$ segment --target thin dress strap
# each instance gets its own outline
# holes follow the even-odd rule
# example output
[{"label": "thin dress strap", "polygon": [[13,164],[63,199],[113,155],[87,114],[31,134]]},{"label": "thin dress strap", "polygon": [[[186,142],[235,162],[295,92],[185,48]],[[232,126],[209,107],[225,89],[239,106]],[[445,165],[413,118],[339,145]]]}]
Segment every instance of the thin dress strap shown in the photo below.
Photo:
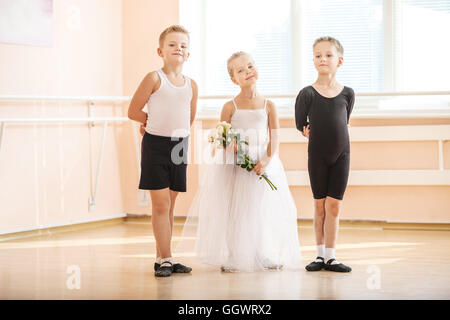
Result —
[{"label": "thin dress strap", "polygon": [[265,98],[264,105],[264,109],[266,112],[267,114],[267,107],[266,109],[267,103],[267,98]]},{"label": "thin dress strap", "polygon": [[235,109],[235,111],[238,110],[237,106],[233,97],[232,101],[234,105]]}]

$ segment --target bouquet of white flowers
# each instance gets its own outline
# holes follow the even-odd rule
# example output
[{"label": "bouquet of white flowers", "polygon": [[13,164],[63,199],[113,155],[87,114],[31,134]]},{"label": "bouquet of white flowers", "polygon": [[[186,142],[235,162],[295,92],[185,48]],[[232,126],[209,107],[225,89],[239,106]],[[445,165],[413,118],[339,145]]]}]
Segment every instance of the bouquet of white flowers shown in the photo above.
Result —
[{"label": "bouquet of white flowers", "polygon": [[[256,166],[257,162],[249,157],[249,156],[245,151],[244,146],[249,144],[248,142],[240,139],[240,134],[233,131],[231,124],[224,121],[217,123],[215,135],[214,133],[208,138],[209,143],[213,144],[213,151],[216,148],[221,148],[225,149],[230,146],[233,141],[234,141],[237,147],[237,165],[245,169],[250,172]],[[264,174],[259,175],[259,179],[264,179],[268,183],[272,190],[277,190],[276,186],[271,182],[266,173],[262,173]]]}]

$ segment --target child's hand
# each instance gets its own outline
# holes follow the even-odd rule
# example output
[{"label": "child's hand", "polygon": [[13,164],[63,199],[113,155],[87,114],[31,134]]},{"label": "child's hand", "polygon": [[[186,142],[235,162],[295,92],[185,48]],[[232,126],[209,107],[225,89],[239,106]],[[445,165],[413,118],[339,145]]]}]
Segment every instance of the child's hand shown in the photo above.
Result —
[{"label": "child's hand", "polygon": [[303,131],[301,131],[302,135],[309,139],[310,131],[310,126],[308,125],[303,127]]},{"label": "child's hand", "polygon": [[266,168],[270,161],[270,159],[265,157],[262,160],[258,161],[254,168],[253,169],[256,173],[256,174],[260,175],[264,173]]},{"label": "child's hand", "polygon": [[139,130],[142,136],[144,136],[145,132],[145,125],[143,124],[141,124]]}]

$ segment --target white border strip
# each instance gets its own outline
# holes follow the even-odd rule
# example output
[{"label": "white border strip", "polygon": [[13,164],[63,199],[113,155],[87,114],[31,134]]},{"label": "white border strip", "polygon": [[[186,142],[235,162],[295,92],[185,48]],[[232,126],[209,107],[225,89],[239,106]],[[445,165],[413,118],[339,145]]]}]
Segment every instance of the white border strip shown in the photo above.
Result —
[{"label": "white border strip", "polygon": [[[450,125],[419,125],[415,126],[395,126],[349,127],[350,142],[369,142],[392,141],[429,141],[450,140]],[[280,143],[306,143],[308,140],[295,128],[280,128]]]},{"label": "white border strip", "polygon": [[[403,110],[400,112],[395,111],[391,111],[391,112],[383,110],[384,111],[356,112],[352,113],[350,120],[355,119],[384,119],[388,118],[397,119],[420,119],[425,118],[429,119],[444,118],[450,118],[450,112],[441,110],[435,111],[436,110],[431,110],[428,112],[419,111],[415,110]],[[195,120],[214,120],[218,121],[220,117],[219,111],[214,113],[208,112],[199,112],[196,116]],[[288,119],[290,120],[294,120],[295,115],[293,111],[292,113],[279,113],[278,118],[284,120]]]},{"label": "white border strip", "polygon": [[[68,96],[46,95],[0,95],[0,100],[60,100],[83,101],[128,101],[132,99],[132,96]],[[417,96],[440,95],[450,95],[450,91],[417,91],[403,92],[399,91],[397,92],[377,92],[373,93],[367,92],[356,92],[355,96],[367,96],[371,97],[386,96]],[[227,95],[201,95],[198,99],[230,99],[234,97]],[[265,96],[269,98],[296,98],[297,94],[270,94]]]},{"label": "white border strip", "polygon": [[[349,175],[348,186],[450,186],[450,170],[369,170],[352,170]],[[286,172],[287,179],[290,186],[310,186],[308,171],[304,170],[292,170]]]}]

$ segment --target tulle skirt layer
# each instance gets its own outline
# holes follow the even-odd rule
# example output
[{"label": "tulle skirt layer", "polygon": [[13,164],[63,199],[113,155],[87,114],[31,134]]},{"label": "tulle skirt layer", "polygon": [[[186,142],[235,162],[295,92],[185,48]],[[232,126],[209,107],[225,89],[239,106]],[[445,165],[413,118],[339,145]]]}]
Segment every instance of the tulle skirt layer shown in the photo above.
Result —
[{"label": "tulle skirt layer", "polygon": [[[300,269],[300,251],[297,228],[297,210],[289,189],[282,164],[278,156],[274,156],[266,169],[266,173],[278,190],[272,190],[264,179],[260,179],[253,171],[249,172],[233,164],[211,164],[207,166],[205,177],[191,205],[183,231],[181,241],[176,251],[193,251],[202,262],[236,271],[252,271],[275,268],[292,269]],[[191,241],[182,239],[191,237]]]}]

